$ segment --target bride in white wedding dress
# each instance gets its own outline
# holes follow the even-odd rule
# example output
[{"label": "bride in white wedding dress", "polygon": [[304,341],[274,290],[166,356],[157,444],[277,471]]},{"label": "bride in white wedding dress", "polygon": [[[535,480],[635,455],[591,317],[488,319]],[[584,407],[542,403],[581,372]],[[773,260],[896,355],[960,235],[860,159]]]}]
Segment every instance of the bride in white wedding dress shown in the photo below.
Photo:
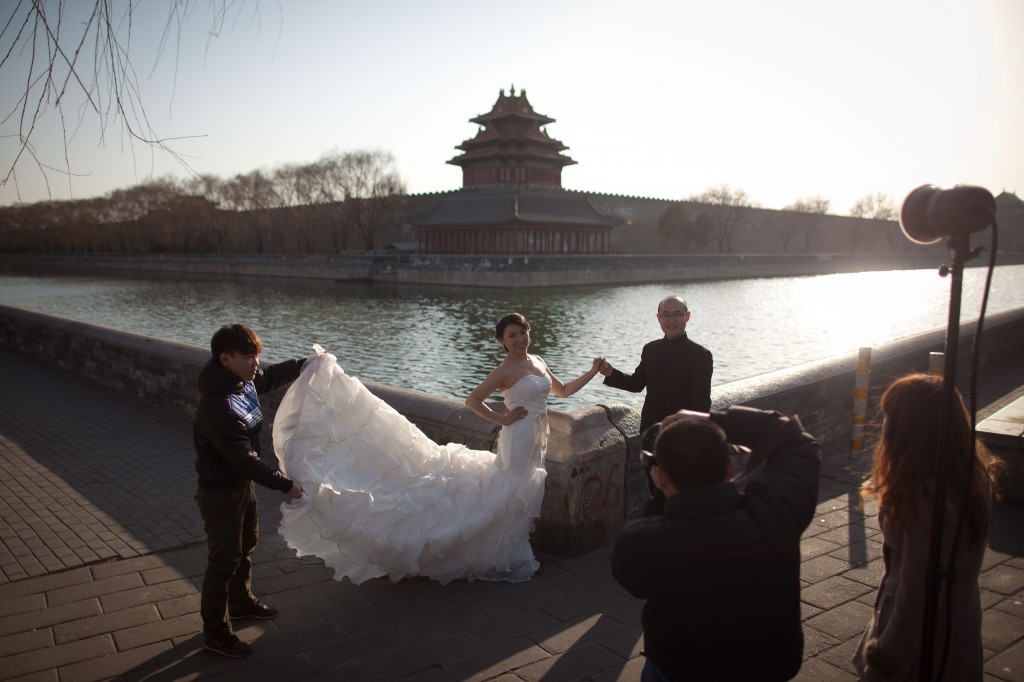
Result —
[{"label": "bride in white wedding dress", "polygon": [[[546,473],[543,466],[548,432],[545,396],[550,391],[561,397],[575,393],[597,374],[602,358],[595,358],[592,367],[581,376],[563,385],[539,356],[529,356],[529,323],[523,316],[513,312],[497,321],[496,336],[509,354],[467,398],[466,405],[482,417],[501,426],[496,453],[474,450],[459,444],[438,445],[338,366],[336,358],[317,347],[318,355],[306,363],[299,378],[291,385],[276,413],[273,432],[275,449],[283,470],[308,493],[299,502],[283,505],[280,533],[299,556],[316,555],[334,570],[336,581],[348,577],[354,584],[385,575],[395,582],[406,576],[427,576],[444,584],[454,579],[528,581],[539,567],[529,543],[529,534],[540,511]],[[483,402],[497,390],[504,394],[506,412],[495,412]]]}]

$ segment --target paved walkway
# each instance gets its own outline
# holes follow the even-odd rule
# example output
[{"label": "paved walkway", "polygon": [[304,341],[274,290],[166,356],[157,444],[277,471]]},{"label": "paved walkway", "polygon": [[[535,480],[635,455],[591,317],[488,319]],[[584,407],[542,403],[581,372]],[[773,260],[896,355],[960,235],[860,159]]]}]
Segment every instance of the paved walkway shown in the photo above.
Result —
[{"label": "paved walkway", "polygon": [[[0,398],[0,542],[0,679],[82,682],[94,680],[317,680],[433,682],[447,680],[553,681],[566,680],[640,680],[640,603],[620,589],[610,575],[606,549],[573,560],[541,556],[543,572],[525,585],[456,582],[443,587],[426,579],[374,580],[357,587],[335,581],[318,560],[295,560],[276,533],[281,496],[261,490],[262,536],[255,573],[255,591],[282,611],[278,619],[240,627],[238,635],[254,644],[255,654],[244,660],[228,660],[201,650],[199,596],[205,553],[203,531],[192,499],[194,482],[190,425],[184,420],[0,346],[0,373],[5,379]],[[853,680],[850,658],[870,614],[873,593],[882,570],[875,510],[855,508],[860,466],[844,467],[846,456],[833,456],[822,474],[819,510],[802,543],[806,653],[800,680]],[[987,680],[1024,680],[1024,506],[1001,507],[981,576]],[[1019,370],[984,379],[983,417],[1024,394],[1024,360]]]}]

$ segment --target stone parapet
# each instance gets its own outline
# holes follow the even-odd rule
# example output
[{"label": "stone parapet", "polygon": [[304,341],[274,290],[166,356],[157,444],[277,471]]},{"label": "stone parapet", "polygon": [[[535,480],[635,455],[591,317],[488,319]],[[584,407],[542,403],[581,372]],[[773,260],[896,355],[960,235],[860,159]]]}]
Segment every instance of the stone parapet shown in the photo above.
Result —
[{"label": "stone parapet", "polygon": [[25,267],[59,268],[71,270],[111,272],[184,273],[196,275],[299,278],[335,281],[370,281],[378,273],[393,273],[397,262],[397,256],[385,254],[323,256],[319,255],[284,255],[234,254],[212,255],[158,254],[94,254],[25,253],[21,254],[0,254],[0,263]]},{"label": "stone parapet", "polygon": [[[874,254],[824,253],[778,254],[571,255],[492,256],[420,255],[373,252],[333,256],[254,254],[226,255],[142,254],[0,253],[0,265],[36,270],[57,268],[75,271],[171,273],[218,276],[275,277],[331,281],[367,281],[479,288],[525,288],[693,281],[798,276],[935,267],[936,255],[927,252]],[[1003,264],[1024,263],[1024,254],[1000,254]]]},{"label": "stone parapet", "polygon": [[[572,556],[608,544],[625,521],[638,513],[648,493],[646,478],[638,461],[638,409],[625,405],[598,405],[567,412],[551,410],[546,492],[534,539],[539,549],[555,555]],[[196,346],[166,341],[0,305],[0,343],[177,414],[192,419],[197,399],[196,379],[210,352]],[[804,425],[832,453],[841,453],[850,436],[857,353],[853,353],[715,387],[712,396],[715,408],[744,404],[799,415]],[[367,388],[417,425],[437,443],[459,442],[476,449],[494,450],[498,428],[474,414],[459,401],[369,382]],[[945,330],[936,330],[873,348],[868,416],[874,415],[882,389],[897,375],[927,369],[929,352],[943,350]],[[997,371],[1001,362],[1019,362],[1024,355],[1024,308],[991,316],[985,325],[979,371]],[[958,385],[965,394],[973,323],[961,327]],[[263,397],[265,418],[271,423],[284,389]]]},{"label": "stone parapet", "polygon": [[[858,354],[852,353],[804,364],[716,387],[712,393],[714,407],[719,408],[734,404],[742,404],[799,415],[805,426],[825,445],[842,444],[849,436],[853,402],[853,390]],[[878,401],[886,386],[895,378],[908,373],[928,371],[929,353],[944,351],[946,330],[939,329],[886,343],[872,349],[867,415],[877,413]],[[988,316],[985,324],[978,372],[1024,358],[1024,308]],[[972,347],[976,323],[971,322],[960,325],[957,366],[957,386],[967,399],[969,395],[969,377]]]},{"label": "stone parapet", "polygon": [[999,477],[1004,500],[1024,505],[1024,397],[1017,399],[977,425],[977,433],[991,452],[1003,462],[1004,468]]}]

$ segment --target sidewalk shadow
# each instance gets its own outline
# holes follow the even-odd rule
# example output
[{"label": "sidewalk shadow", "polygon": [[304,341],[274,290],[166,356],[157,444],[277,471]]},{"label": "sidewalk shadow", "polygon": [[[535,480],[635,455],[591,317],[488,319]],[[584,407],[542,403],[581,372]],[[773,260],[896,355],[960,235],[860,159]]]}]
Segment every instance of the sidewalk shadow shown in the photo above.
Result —
[{"label": "sidewalk shadow", "polygon": [[195,481],[194,460],[189,423],[183,418],[141,403],[137,399],[6,348],[0,350],[0,371],[5,375],[5,391],[0,392],[0,432],[12,448],[14,473],[2,486],[21,487],[36,501],[52,532],[74,550],[64,567],[157,552],[203,541],[205,537],[193,500]]}]

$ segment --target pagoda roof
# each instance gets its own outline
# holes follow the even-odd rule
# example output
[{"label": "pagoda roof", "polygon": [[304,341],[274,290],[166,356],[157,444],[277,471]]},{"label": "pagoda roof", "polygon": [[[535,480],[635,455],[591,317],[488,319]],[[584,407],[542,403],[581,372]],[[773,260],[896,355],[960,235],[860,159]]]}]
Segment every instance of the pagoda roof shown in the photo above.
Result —
[{"label": "pagoda roof", "polygon": [[609,228],[621,224],[622,220],[601,214],[586,197],[559,189],[547,189],[536,187],[502,185],[486,188],[462,190],[445,197],[435,209],[422,218],[411,222],[417,227],[474,227],[516,225],[549,225],[556,226],[603,227]]},{"label": "pagoda roof", "polygon": [[554,150],[547,150],[509,144],[494,147],[474,148],[447,161],[448,164],[462,166],[473,164],[493,159],[512,159],[516,158],[531,159],[551,165],[564,166],[573,165],[578,163],[571,158],[558,153]]},{"label": "pagoda roof", "polygon": [[464,141],[455,147],[466,152],[453,158],[446,163],[460,166],[483,159],[510,156],[529,156],[538,160],[563,166],[575,164],[574,160],[559,153],[569,148],[560,141],[549,136],[542,126],[554,122],[553,118],[535,112],[522,89],[517,96],[513,85],[508,96],[502,89],[490,112],[475,117],[469,120],[483,126],[474,137]]},{"label": "pagoda roof", "polygon": [[556,121],[552,118],[535,112],[526,95],[525,89],[521,89],[519,95],[516,95],[514,85],[510,89],[510,94],[506,95],[504,89],[499,90],[499,95],[490,112],[473,117],[470,121],[485,126],[489,123],[501,119],[511,117],[529,119],[537,126],[545,125]]},{"label": "pagoda roof", "polygon": [[480,130],[476,136],[461,143],[456,148],[468,151],[476,147],[487,146],[498,144],[518,143],[524,145],[544,147],[556,152],[568,149],[562,142],[549,136],[545,130],[539,128],[521,129],[508,129],[500,130],[495,127],[488,127]]}]

